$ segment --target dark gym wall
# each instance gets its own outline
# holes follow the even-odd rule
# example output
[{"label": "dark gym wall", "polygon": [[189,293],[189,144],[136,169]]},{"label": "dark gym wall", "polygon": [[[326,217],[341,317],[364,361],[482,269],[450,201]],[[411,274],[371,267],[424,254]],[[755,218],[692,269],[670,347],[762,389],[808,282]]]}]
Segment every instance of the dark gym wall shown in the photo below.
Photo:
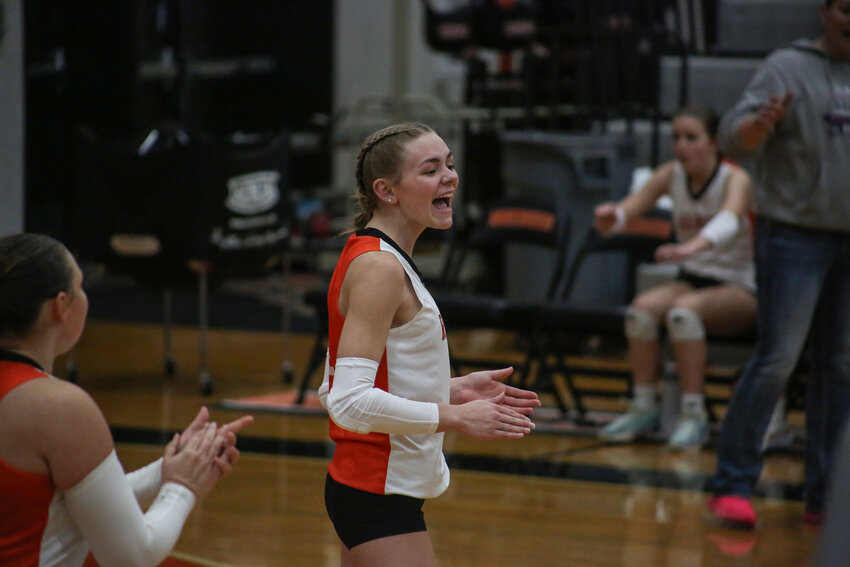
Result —
[{"label": "dark gym wall", "polygon": [[[140,139],[162,121],[177,122],[193,133],[220,136],[238,131],[257,132],[282,131],[319,131],[322,118],[332,113],[333,4],[330,0],[124,0],[115,3],[96,0],[25,0],[24,9],[26,86],[25,228],[63,236],[64,211],[74,189],[68,185],[73,177],[73,140],[78,127],[85,123],[104,137],[122,140]],[[329,183],[331,161],[326,151],[313,151],[294,162],[293,183],[299,186],[315,186]]]}]

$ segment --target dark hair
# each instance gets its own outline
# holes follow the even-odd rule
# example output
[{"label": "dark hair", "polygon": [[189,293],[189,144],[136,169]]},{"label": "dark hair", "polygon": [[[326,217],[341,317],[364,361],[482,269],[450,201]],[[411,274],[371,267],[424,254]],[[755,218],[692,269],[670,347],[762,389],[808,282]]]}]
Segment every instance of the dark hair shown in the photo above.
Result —
[{"label": "dark hair", "polygon": [[399,175],[405,148],[407,143],[427,133],[434,133],[433,129],[423,124],[415,123],[401,123],[386,127],[372,134],[365,140],[357,157],[355,174],[357,185],[357,191],[355,195],[356,205],[360,210],[353,222],[353,230],[360,230],[371,220],[379,199],[372,189],[372,185],[376,179],[383,178],[395,181]]},{"label": "dark hair", "polygon": [[681,108],[675,113],[674,117],[687,116],[697,119],[704,127],[710,139],[715,139],[717,135],[720,119],[720,117],[712,107],[701,104],[693,104],[687,105]]},{"label": "dark hair", "polygon": [[21,233],[0,238],[0,337],[23,337],[30,331],[37,320],[44,302],[54,297],[61,291],[70,291],[73,274],[68,252],[64,245],[50,237],[31,233]]}]

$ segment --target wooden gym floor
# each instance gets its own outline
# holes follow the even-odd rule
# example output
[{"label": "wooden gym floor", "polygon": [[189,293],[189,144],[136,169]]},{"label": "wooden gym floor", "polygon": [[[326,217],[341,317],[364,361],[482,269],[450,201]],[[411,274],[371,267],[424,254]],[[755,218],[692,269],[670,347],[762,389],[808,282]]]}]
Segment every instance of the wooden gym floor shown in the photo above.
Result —
[{"label": "wooden gym floor", "polygon": [[[802,525],[800,491],[803,471],[802,456],[792,452],[770,454],[766,461],[762,496],[754,500],[761,521],[756,531],[741,531],[717,525],[704,511],[703,481],[713,471],[715,456],[710,447],[698,452],[671,453],[660,443],[646,442],[615,446],[598,442],[592,435],[536,432],[523,440],[512,442],[477,442],[449,435],[444,446],[452,469],[452,484],[444,495],[425,504],[425,515],[440,564],[447,567],[736,566],[800,567],[808,564],[817,541],[818,530]],[[198,332],[192,327],[176,327],[173,338],[178,368],[176,377],[165,376],[162,361],[162,328],[157,325],[92,321],[74,352],[79,384],[96,399],[113,428],[120,458],[128,471],[158,457],[170,433],[186,426],[202,404],[210,407],[215,421],[226,422],[240,413],[218,407],[220,400],[279,392],[291,387],[281,382],[281,362],[288,359],[300,372],[311,344],[312,336],[271,332],[212,330],[209,338],[210,368],[215,385],[212,396],[201,396],[198,386]],[[257,421],[240,436],[243,457],[236,471],[193,511],[177,545],[175,556],[201,565],[326,567],[338,565],[338,543],[322,501],[325,471],[332,448],[327,441],[327,417],[312,414],[253,412]],[[487,349],[491,336],[450,335],[453,348]],[[56,374],[63,375],[64,364],[60,359]]]}]

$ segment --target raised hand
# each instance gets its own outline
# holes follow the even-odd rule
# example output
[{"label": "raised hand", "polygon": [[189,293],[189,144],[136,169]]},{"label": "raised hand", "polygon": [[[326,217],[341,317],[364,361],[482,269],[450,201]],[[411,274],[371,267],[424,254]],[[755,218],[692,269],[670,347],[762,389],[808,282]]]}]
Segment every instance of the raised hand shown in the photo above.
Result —
[{"label": "raised hand", "polygon": [[183,485],[192,490],[198,500],[202,499],[208,494],[223,475],[218,461],[222,459],[220,455],[226,442],[224,436],[218,434],[218,429],[215,423],[207,423],[199,429],[195,429],[192,438],[178,450],[181,443],[181,434],[176,434],[170,443],[166,446],[162,468],[162,482],[175,482]]},{"label": "raised hand", "polygon": [[177,449],[178,453],[198,432],[203,431],[209,420],[209,411],[206,406],[202,406],[196,416],[187,428],[180,435]]},{"label": "raised hand", "polygon": [[[252,423],[254,419],[253,416],[247,415],[236,419],[218,428],[218,433],[224,440],[217,464],[221,466],[223,474],[228,474],[239,457],[239,453],[236,447],[236,434],[244,427]],[[200,408],[199,412],[190,424],[179,437],[177,452],[181,451],[199,432],[203,431],[209,420],[209,410],[205,406]]]},{"label": "raised hand", "polygon": [[757,115],[757,122],[765,127],[769,130],[773,129],[776,123],[780,121],[784,116],[788,107],[793,99],[793,94],[789,92],[782,96],[773,95],[759,109]]},{"label": "raised hand", "polygon": [[226,441],[224,448],[216,461],[216,463],[224,476],[230,473],[233,467],[240,458],[240,454],[236,446],[236,433],[254,421],[253,416],[247,415],[241,417],[222,426],[219,431],[219,434],[224,436]]}]

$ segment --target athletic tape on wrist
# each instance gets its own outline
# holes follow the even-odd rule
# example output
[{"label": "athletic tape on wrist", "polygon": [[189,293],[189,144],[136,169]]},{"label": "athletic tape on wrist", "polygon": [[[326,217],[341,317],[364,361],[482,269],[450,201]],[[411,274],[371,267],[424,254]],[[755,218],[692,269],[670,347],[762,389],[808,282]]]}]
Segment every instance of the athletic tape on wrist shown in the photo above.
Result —
[{"label": "athletic tape on wrist", "polygon": [[625,211],[621,206],[617,206],[614,211],[616,220],[615,221],[608,231],[609,234],[614,234],[618,233],[622,231],[626,225],[627,221],[627,217]]}]

